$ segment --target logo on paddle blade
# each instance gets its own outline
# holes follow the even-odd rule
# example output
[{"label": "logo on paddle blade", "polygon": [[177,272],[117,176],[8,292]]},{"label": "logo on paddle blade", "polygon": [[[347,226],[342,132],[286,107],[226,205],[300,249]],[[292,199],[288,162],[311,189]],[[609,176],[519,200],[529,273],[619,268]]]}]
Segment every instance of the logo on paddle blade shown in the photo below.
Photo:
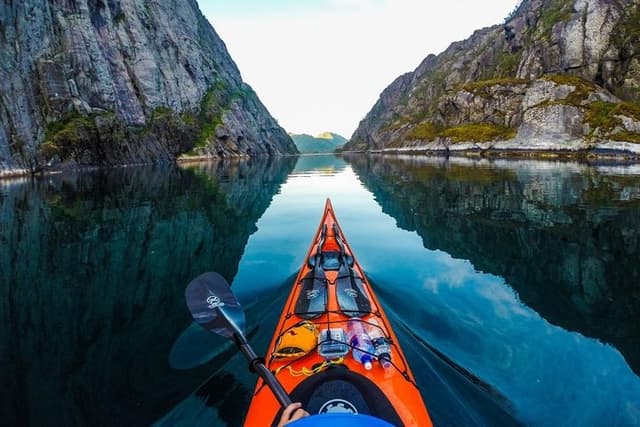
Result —
[{"label": "logo on paddle blade", "polygon": [[222,307],[226,304],[220,300],[220,298],[214,295],[210,295],[212,296],[207,297],[206,301],[207,305],[208,308],[212,309],[220,307]]},{"label": "logo on paddle blade", "polygon": [[345,289],[344,292],[347,296],[354,298],[356,298],[358,294],[357,291],[351,288],[347,288],[349,289]]}]

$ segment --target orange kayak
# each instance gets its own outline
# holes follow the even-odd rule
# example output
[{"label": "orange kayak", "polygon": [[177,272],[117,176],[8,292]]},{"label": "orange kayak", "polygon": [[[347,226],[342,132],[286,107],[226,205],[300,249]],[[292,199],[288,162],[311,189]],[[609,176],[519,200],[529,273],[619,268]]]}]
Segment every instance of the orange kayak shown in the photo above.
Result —
[{"label": "orange kayak", "polygon": [[[429,415],[399,342],[362,269],[349,246],[337,221],[331,202],[327,200],[320,224],[287,300],[266,355],[265,364],[275,375],[294,402],[300,402],[310,414],[351,413],[365,414],[384,420],[393,425],[427,427],[432,425]],[[281,407],[271,391],[260,378],[256,386],[244,425],[249,427],[276,426],[281,414]]]}]

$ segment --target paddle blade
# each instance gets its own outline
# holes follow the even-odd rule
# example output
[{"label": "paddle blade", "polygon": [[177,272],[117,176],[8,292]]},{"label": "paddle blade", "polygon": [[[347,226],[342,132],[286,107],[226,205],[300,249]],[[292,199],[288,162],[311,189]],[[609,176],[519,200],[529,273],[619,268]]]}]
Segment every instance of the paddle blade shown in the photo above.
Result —
[{"label": "paddle blade", "polygon": [[192,281],[187,287],[185,293],[185,298],[190,311],[195,321],[206,329],[217,334],[230,338],[235,334],[239,333],[244,335],[245,321],[244,311],[232,292],[230,286],[222,276],[214,272],[209,272],[203,274]]}]

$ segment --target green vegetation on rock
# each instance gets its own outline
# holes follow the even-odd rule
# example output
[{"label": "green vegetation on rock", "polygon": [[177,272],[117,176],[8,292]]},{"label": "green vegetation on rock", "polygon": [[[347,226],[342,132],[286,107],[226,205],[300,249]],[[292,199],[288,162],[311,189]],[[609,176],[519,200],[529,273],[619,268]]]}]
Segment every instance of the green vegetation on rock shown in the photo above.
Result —
[{"label": "green vegetation on rock", "polygon": [[599,87],[594,83],[577,76],[569,74],[549,74],[542,77],[543,79],[554,82],[559,85],[564,85],[573,86],[575,89],[565,100],[567,104],[578,106],[585,100],[587,99],[590,94]]},{"label": "green vegetation on rock", "polygon": [[509,77],[515,76],[517,72],[518,66],[522,58],[522,50],[514,53],[509,53],[505,51],[501,51],[498,55],[496,59],[496,65],[494,75],[504,78]]},{"label": "green vegetation on rock", "polygon": [[562,0],[552,0],[546,7],[542,9],[542,13],[539,19],[538,24],[542,36],[550,40],[552,30],[555,25],[561,22],[565,22],[569,20],[571,16],[573,5],[573,3]]},{"label": "green vegetation on rock", "polygon": [[[40,155],[49,160],[56,156],[63,160],[72,159],[78,162],[88,153],[95,151],[99,142],[99,138],[98,131],[95,120],[96,115],[83,116],[75,112],[66,115],[62,120],[50,123],[47,127],[45,134],[45,141],[39,148]],[[111,112],[104,115],[112,116]]]},{"label": "green vegetation on rock", "polygon": [[640,133],[624,131],[620,131],[609,136],[610,139],[616,141],[629,142],[633,143],[640,144]]},{"label": "green vegetation on rock", "polygon": [[[381,132],[391,132],[395,131],[399,129],[407,123],[407,122],[404,118],[400,118],[388,122],[381,126],[380,129]],[[352,139],[350,143],[351,146],[354,140]]]},{"label": "green vegetation on rock", "polygon": [[[619,51],[619,57],[623,67],[628,67],[633,58],[637,58],[638,52],[637,48],[640,44],[640,6],[635,4],[625,10],[617,26],[618,30],[613,37],[613,43]],[[635,93],[615,93],[620,97],[625,98],[630,95],[628,99],[640,101],[640,88],[637,88]]]},{"label": "green vegetation on rock", "polygon": [[621,123],[619,119],[615,117],[615,112],[618,108],[618,104],[601,101],[597,101],[590,104],[589,105],[586,111],[585,120],[593,130],[599,129],[605,132],[609,132],[613,130],[615,126]]},{"label": "green vegetation on rock", "polygon": [[408,139],[415,139],[425,141],[432,141],[436,139],[441,134],[442,128],[430,122],[421,123],[412,129],[407,136]]},{"label": "green vegetation on rock", "polygon": [[594,83],[577,76],[570,74],[548,74],[542,77],[542,78],[549,81],[552,81],[560,85],[567,85],[574,86],[577,88],[579,88],[592,90],[598,87]]},{"label": "green vegetation on rock", "polygon": [[109,162],[115,152],[120,149],[122,144],[128,144],[130,147],[141,143],[148,138],[155,138],[164,141],[169,151],[175,154],[191,148],[196,138],[199,127],[198,121],[193,114],[188,112],[178,115],[170,108],[162,106],[153,109],[147,122],[144,126],[125,126],[120,123],[113,112],[107,112],[98,114],[82,115],[74,111],[68,114],[60,120],[49,124],[45,132],[45,138],[38,150],[39,158],[46,163],[56,158],[63,162],[70,160],[80,163],[100,164]]},{"label": "green vegetation on rock", "polygon": [[487,80],[476,81],[465,83],[461,88],[469,92],[477,93],[482,91],[493,86],[501,85],[506,86],[528,84],[529,82],[528,80],[508,77],[502,77],[504,78],[499,78]]},{"label": "green vegetation on rock", "polygon": [[640,104],[627,102],[623,102],[618,104],[617,103],[619,112],[632,118],[640,122]]},{"label": "green vegetation on rock", "polygon": [[616,129],[622,126],[623,122],[619,116],[623,115],[634,119],[640,121],[640,105],[625,102],[619,103],[614,103],[601,101],[597,101],[588,105],[585,114],[585,122],[591,129],[591,133],[588,135],[591,139],[597,136],[607,138],[618,141],[623,141],[636,143],[640,143],[640,135],[639,133]]},{"label": "green vegetation on rock", "polygon": [[486,142],[498,140],[505,140],[514,138],[516,134],[516,130],[514,129],[489,123],[469,123],[451,127],[442,131],[442,137],[451,138],[453,142]]},{"label": "green vegetation on rock", "polygon": [[[214,134],[217,127],[223,123],[224,114],[229,111],[233,102],[237,100],[246,100],[255,97],[255,93],[247,86],[231,89],[228,84],[222,80],[218,80],[205,94],[202,99],[200,105],[200,110],[197,119],[200,131],[197,137],[194,145],[194,149],[206,147]],[[189,154],[198,154],[192,150]]]},{"label": "green vegetation on rock", "polygon": [[506,140],[514,138],[517,130],[491,123],[467,123],[445,128],[429,122],[424,122],[412,129],[407,136],[407,139],[412,140],[432,141],[438,138],[449,138],[453,143],[470,142],[486,142],[500,140]]},{"label": "green vegetation on rock", "polygon": [[206,146],[208,141],[214,133],[218,125],[222,124],[222,117],[225,111],[230,106],[230,97],[227,83],[221,80],[219,80],[207,91],[201,100],[200,105],[199,119],[200,125],[200,131],[195,143],[195,147],[202,147]]},{"label": "green vegetation on rock", "polygon": [[[537,137],[548,138],[547,149],[564,150],[564,140],[568,138],[580,140],[580,150],[591,151],[595,143],[615,140],[635,142],[640,138],[636,133],[640,119],[640,95],[638,63],[638,47],[640,43],[640,5],[621,2],[595,2],[588,7],[563,0],[521,1],[503,24],[477,30],[469,39],[453,43],[439,55],[426,57],[414,71],[400,76],[388,86],[355,132],[348,148],[354,147],[354,141],[368,149],[404,148],[415,151],[448,149],[449,144],[509,140],[509,144],[499,147],[528,150],[538,156],[544,155],[530,141]],[[520,130],[522,138],[514,139]],[[613,150],[620,145],[610,144]]]}]

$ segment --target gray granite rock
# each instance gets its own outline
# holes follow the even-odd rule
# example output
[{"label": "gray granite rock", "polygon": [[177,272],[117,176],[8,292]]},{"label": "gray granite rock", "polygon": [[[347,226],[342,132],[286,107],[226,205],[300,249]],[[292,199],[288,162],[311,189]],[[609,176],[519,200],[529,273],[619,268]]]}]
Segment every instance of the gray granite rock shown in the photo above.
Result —
[{"label": "gray granite rock", "polygon": [[572,140],[581,138],[584,133],[582,112],[580,108],[570,105],[555,104],[550,106],[533,107],[525,111],[522,123],[518,131],[517,138],[525,144],[527,140],[541,139],[554,140]]},{"label": "gray granite rock", "polygon": [[[293,142],[244,83],[223,42],[200,11],[195,0],[108,0],[27,0],[0,3],[0,170],[37,168],[51,159],[45,155],[77,142],[55,132],[62,130],[78,134],[70,118],[85,117],[84,128],[97,129],[91,140],[80,142],[91,147],[100,146],[101,153],[87,151],[82,158],[100,163],[145,162],[173,159],[196,146],[196,136],[200,134],[199,151],[191,154],[218,156],[263,153],[279,154],[296,152]],[[235,135],[247,134],[252,137],[236,147],[229,145],[232,141],[216,138],[216,132],[204,130],[223,125]],[[202,99],[215,88],[223,87],[227,98],[237,98],[236,103],[209,104],[203,112]],[[108,114],[122,141],[114,141],[114,135],[101,133],[98,116]],[[159,112],[172,115],[171,128],[162,128],[155,119]],[[176,144],[170,140],[190,133],[192,140]],[[42,143],[53,141],[42,154]],[[213,122],[202,118],[220,119]]]},{"label": "gray granite rock", "polygon": [[[353,134],[344,150],[423,150],[510,149],[555,149],[590,150],[610,143],[610,149],[640,152],[640,135],[635,124],[640,118],[640,4],[637,0],[524,0],[503,24],[475,31],[468,39],[454,43],[438,56],[430,55],[412,72],[399,77],[387,88]],[[493,139],[474,135],[453,145],[451,139],[445,137],[448,130],[476,124],[494,126],[496,135]]]}]

